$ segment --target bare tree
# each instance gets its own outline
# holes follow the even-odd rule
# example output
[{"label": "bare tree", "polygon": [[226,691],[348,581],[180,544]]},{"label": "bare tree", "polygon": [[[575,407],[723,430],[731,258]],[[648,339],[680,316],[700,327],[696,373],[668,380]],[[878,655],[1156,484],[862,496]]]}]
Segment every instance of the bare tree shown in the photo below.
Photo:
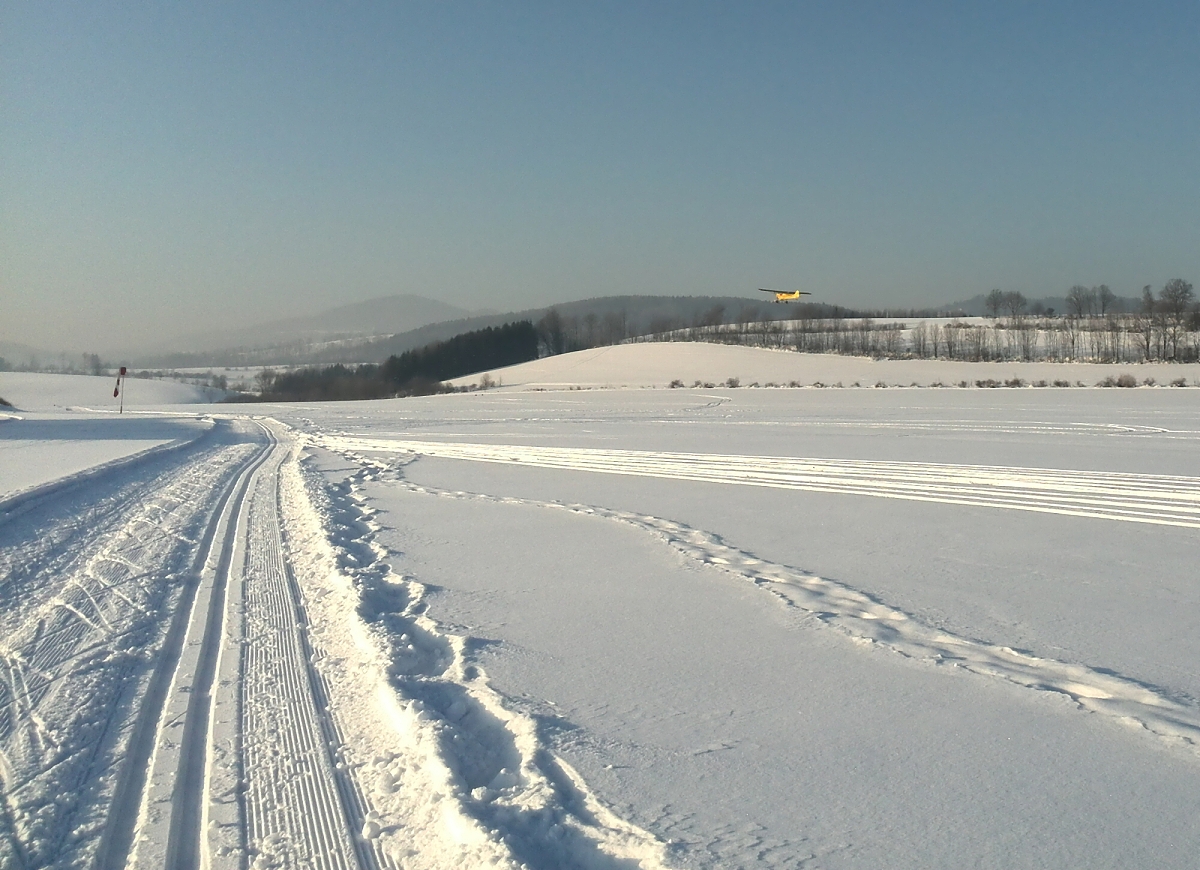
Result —
[{"label": "bare tree", "polygon": [[855,324],[855,332],[857,343],[857,353],[864,356],[871,355],[875,352],[875,326],[873,320],[869,318],[863,318]]},{"label": "bare tree", "polygon": [[256,385],[260,394],[265,394],[270,392],[274,386],[275,381],[277,377],[277,372],[269,367],[260,371],[255,377]]},{"label": "bare tree", "polygon": [[946,353],[947,358],[954,359],[961,343],[959,333],[963,325],[957,321],[944,325],[943,332],[943,336]]},{"label": "bare tree", "polygon": [[1095,301],[1100,316],[1106,316],[1117,297],[1106,284],[1102,284],[1092,289],[1092,296]]},{"label": "bare tree", "polygon": [[1014,320],[1025,310],[1027,303],[1026,297],[1021,293],[1017,291],[1012,291],[1002,294],[1002,303],[1004,308]]},{"label": "bare tree", "polygon": [[617,344],[629,337],[629,318],[626,310],[622,307],[619,311],[606,314],[604,318],[605,327],[610,339],[607,343]]},{"label": "bare tree", "polygon": [[1171,347],[1171,359],[1178,359],[1179,342],[1186,329],[1187,314],[1193,298],[1193,286],[1179,277],[1168,281],[1160,293],[1159,304],[1167,334],[1166,338]]},{"label": "bare tree", "polygon": [[1022,358],[1027,361],[1035,359],[1038,340],[1038,331],[1037,323],[1031,318],[1025,318],[1017,328]]},{"label": "bare tree", "polygon": [[1005,295],[998,287],[989,292],[985,298],[985,307],[991,317],[995,318],[999,316],[999,312],[1004,305]]},{"label": "bare tree", "polygon": [[928,354],[928,349],[929,339],[926,324],[923,320],[915,326],[911,332],[911,344],[914,355],[920,358],[925,358]]},{"label": "bare tree", "polygon": [[749,333],[749,325],[756,322],[760,319],[758,315],[757,307],[746,306],[744,304],[740,309],[737,316],[737,323],[741,332],[744,333]]},{"label": "bare tree", "polygon": [[700,327],[715,327],[724,323],[725,305],[718,304],[699,315],[696,321],[696,325]]},{"label": "bare tree", "polygon": [[1064,318],[1062,324],[1062,337],[1067,353],[1067,359],[1072,360],[1076,359],[1076,352],[1079,335],[1079,328],[1080,318],[1076,316]]},{"label": "bare tree", "polygon": [[1157,305],[1151,285],[1147,285],[1143,288],[1138,319],[1138,339],[1145,360],[1150,361],[1154,347],[1155,319]]},{"label": "bare tree", "polygon": [[976,325],[966,328],[966,350],[969,360],[980,361],[987,359],[988,339],[989,332],[983,325]]},{"label": "bare tree", "polygon": [[1066,298],[1069,314],[1077,318],[1082,317],[1090,313],[1092,306],[1092,293],[1088,288],[1081,285],[1075,285],[1069,290]]},{"label": "bare tree", "polygon": [[565,353],[568,349],[567,328],[563,318],[556,308],[551,307],[536,324],[540,340],[548,355],[554,355]]}]

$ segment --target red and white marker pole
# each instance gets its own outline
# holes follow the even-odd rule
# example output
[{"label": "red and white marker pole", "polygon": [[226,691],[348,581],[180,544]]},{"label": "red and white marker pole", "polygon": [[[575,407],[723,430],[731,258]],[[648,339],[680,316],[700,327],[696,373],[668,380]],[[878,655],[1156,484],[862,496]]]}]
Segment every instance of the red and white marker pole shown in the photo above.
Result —
[{"label": "red and white marker pole", "polygon": [[127,370],[125,366],[121,366],[119,372],[113,394],[114,398],[120,396],[120,408],[119,413],[123,414],[123,394],[121,390],[121,387],[125,379]]}]

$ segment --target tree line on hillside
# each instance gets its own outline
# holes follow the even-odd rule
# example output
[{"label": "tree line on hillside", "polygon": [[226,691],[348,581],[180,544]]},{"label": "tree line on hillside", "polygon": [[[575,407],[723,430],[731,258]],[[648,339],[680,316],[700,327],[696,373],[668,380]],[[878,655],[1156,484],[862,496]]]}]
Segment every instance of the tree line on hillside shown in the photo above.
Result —
[{"label": "tree line on hillside", "polygon": [[241,397],[241,400],[268,401],[318,401],[370,399],[431,394],[455,390],[444,381],[477,372],[516,364],[537,358],[540,338],[535,326],[527,320],[466,333],[391,357],[381,364],[364,364],[353,366],[338,364],[320,367],[307,367],[284,372],[265,369],[257,376],[259,395]]},{"label": "tree line on hillside", "polygon": [[485,370],[503,367],[538,358],[539,335],[533,324],[526,320],[495,328],[491,327],[458,335],[449,339],[389,357],[381,366],[381,375],[384,380],[397,385],[403,385],[417,381],[437,382]]},{"label": "tree line on hillside", "polygon": [[879,323],[868,317],[840,320],[816,319],[801,315],[789,322],[714,324],[678,330],[663,336],[669,340],[699,340],[811,352],[894,358],[925,358],[975,361],[1026,360],[1120,362],[1159,361],[1200,362],[1200,307],[1196,304],[1192,285],[1181,279],[1171,279],[1156,296],[1151,287],[1144,288],[1139,311],[1121,314],[1110,310],[1104,288],[1072,287],[1065,316],[1027,314],[1023,295],[996,291],[987,298],[992,322],[964,322],[956,318],[943,322],[920,321],[914,325],[896,321]]},{"label": "tree line on hillside", "polygon": [[609,312],[601,316],[593,312],[575,315],[561,313],[557,307],[552,307],[535,323],[541,342],[541,355],[553,355],[620,343],[632,339],[665,335],[688,329],[708,329],[728,323],[757,323],[806,317],[839,320],[856,316],[888,316],[867,312],[860,312],[827,303],[800,303],[796,305],[780,306],[755,300],[748,300],[734,309],[733,305],[720,302],[696,310],[688,317],[662,310],[641,321],[632,321],[624,309]]}]

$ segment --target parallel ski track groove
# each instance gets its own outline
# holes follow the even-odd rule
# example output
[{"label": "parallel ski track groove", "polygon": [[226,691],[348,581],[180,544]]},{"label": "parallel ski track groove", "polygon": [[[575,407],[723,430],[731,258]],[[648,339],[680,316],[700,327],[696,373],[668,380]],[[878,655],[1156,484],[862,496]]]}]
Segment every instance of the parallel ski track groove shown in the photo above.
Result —
[{"label": "parallel ski track groove", "polygon": [[[297,636],[315,710],[335,777],[347,823],[351,831],[360,829],[365,819],[368,801],[358,779],[350,775],[344,765],[340,769],[338,753],[344,742],[340,729],[330,711],[328,686],[316,666],[318,651],[311,645],[307,630],[308,620],[304,610],[302,594],[290,561],[284,557],[283,562],[291,603],[295,612],[298,629]],[[396,866],[376,842],[354,838],[356,853],[362,869],[383,868],[390,870]],[[278,518],[283,516],[281,486],[277,477],[275,492],[275,506]],[[287,534],[281,521],[274,526],[282,531],[282,545],[287,543]]]},{"label": "parallel ski track groove", "polygon": [[326,695],[311,662],[313,651],[305,638],[305,612],[283,547],[278,466],[274,466],[270,490],[260,486],[251,505],[250,533],[255,544],[247,548],[245,603],[247,634],[241,699],[244,764],[248,786],[245,797],[248,843],[252,852],[264,853],[264,857],[318,870],[371,870],[379,866],[373,851],[356,836],[355,828],[361,825],[361,799],[338,756],[339,736],[324,708]]},{"label": "parallel ski track groove", "polygon": [[367,452],[411,453],[425,456],[556,469],[865,496],[980,507],[997,508],[1200,529],[1200,478],[1179,476],[993,466],[680,453],[414,441],[330,436],[313,440],[333,449]]},{"label": "parallel ski track groove", "polygon": [[[201,821],[206,794],[204,777],[208,754],[208,738],[213,686],[224,621],[225,595],[236,536],[242,513],[242,505],[255,474],[271,454],[277,442],[273,434],[263,426],[268,441],[247,465],[236,482],[236,490],[228,515],[228,525],[217,564],[196,673],[192,686],[184,724],[180,767],[175,780],[176,800],[172,812],[167,845],[167,866],[175,870],[189,870],[200,867]],[[220,511],[217,521],[206,535],[207,547],[201,549],[206,558],[219,524]],[[188,622],[185,618],[179,641],[180,650]],[[179,652],[173,648],[176,665]]]}]

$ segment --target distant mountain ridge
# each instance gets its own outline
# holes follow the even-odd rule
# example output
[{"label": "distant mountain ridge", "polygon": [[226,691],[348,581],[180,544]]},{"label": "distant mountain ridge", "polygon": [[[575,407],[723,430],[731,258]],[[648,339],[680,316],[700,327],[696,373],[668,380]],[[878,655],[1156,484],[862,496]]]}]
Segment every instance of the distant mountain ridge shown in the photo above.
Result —
[{"label": "distant mountain ridge", "polygon": [[[642,296],[625,295],[595,298],[497,314],[467,316],[458,308],[454,317],[388,333],[379,328],[356,336],[345,331],[307,332],[295,328],[282,340],[237,345],[230,343],[221,349],[149,355],[134,362],[140,368],[177,368],[211,366],[254,366],[381,362],[394,355],[466,332],[526,319],[536,322],[553,307],[563,318],[594,318],[598,325],[606,318],[620,318],[629,334],[643,333],[657,326],[666,329],[690,325],[720,306],[728,320],[743,316],[765,319],[784,316],[794,310],[752,297],[710,296]],[[389,300],[376,300],[344,307],[309,318],[297,318],[275,324],[349,323],[357,310]],[[841,311],[835,306],[821,306],[817,308]],[[390,297],[394,299],[421,299],[417,297]]]},{"label": "distant mountain ridge", "polygon": [[309,343],[355,337],[391,335],[412,330],[431,323],[470,317],[471,312],[445,302],[409,294],[402,294],[343,305],[312,315],[285,318],[218,332],[209,331],[176,337],[170,341],[170,346],[183,353],[208,352],[259,347],[287,347],[302,343]]}]

